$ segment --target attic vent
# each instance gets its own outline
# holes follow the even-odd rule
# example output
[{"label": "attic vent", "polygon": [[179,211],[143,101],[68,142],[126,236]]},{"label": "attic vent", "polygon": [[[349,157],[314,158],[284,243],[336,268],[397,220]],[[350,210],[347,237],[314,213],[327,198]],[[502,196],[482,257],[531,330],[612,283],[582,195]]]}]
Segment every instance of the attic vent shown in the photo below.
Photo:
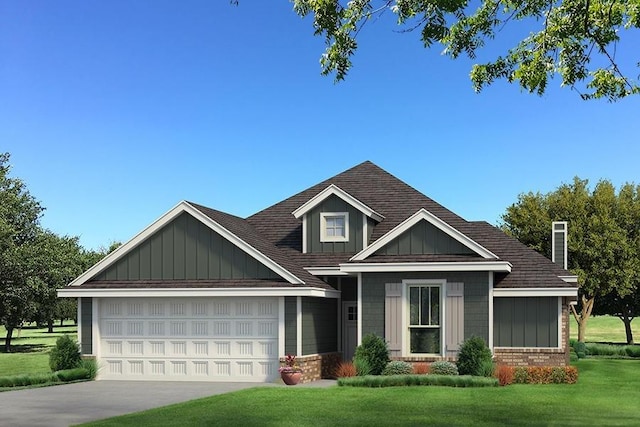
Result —
[{"label": "attic vent", "polygon": [[564,269],[567,269],[567,221],[554,221],[552,224],[552,261],[563,266]]}]

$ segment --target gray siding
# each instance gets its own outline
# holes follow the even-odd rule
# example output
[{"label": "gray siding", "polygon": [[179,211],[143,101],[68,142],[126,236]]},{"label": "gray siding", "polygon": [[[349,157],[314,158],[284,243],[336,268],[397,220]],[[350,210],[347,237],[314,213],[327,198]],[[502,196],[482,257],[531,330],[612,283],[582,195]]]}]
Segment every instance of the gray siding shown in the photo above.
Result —
[{"label": "gray siding", "polygon": [[379,255],[413,255],[422,254],[477,255],[477,254],[456,240],[423,219],[408,230],[376,252]]},{"label": "gray siding", "polygon": [[81,314],[79,321],[81,326],[81,334],[80,338],[81,344],[81,354],[92,354],[92,319],[93,315],[92,310],[92,298],[79,298],[79,303]]},{"label": "gray siding", "polygon": [[285,353],[297,355],[297,306],[296,297],[285,297]]},{"label": "gray siding", "polygon": [[337,351],[337,309],[338,299],[312,298],[303,297],[302,300],[302,354],[305,355],[321,353],[333,352]]},{"label": "gray siding", "polygon": [[[324,252],[337,253],[355,253],[363,250],[363,214],[353,207],[336,196],[331,196],[319,205],[307,213],[307,251],[311,253],[320,253]],[[324,212],[349,212],[349,238],[347,242],[320,242],[320,220],[321,222],[320,214]]]},{"label": "gray siding", "polygon": [[183,213],[177,217],[106,270],[92,280],[189,280],[206,279],[210,280],[231,279],[276,279],[280,277],[252,257],[187,213]]},{"label": "gray siding", "polygon": [[384,322],[385,290],[385,283],[401,283],[403,279],[444,279],[448,282],[459,282],[464,283],[464,333],[465,339],[474,335],[479,336],[488,341],[489,330],[488,289],[488,273],[469,273],[465,272],[453,273],[426,273],[413,272],[409,273],[373,273],[363,274],[362,294],[362,328],[363,336],[369,333],[384,336],[385,328]]},{"label": "gray siding", "polygon": [[494,346],[499,347],[558,347],[558,297],[501,297],[494,299]]}]

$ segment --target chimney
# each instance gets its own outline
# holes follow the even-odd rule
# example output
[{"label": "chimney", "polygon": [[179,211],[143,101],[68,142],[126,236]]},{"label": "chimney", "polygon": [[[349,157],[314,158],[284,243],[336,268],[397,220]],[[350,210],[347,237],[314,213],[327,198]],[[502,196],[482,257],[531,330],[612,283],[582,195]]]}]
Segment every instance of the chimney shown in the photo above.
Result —
[{"label": "chimney", "polygon": [[567,269],[567,222],[565,221],[554,221],[552,224],[552,261],[563,266],[564,269]]}]

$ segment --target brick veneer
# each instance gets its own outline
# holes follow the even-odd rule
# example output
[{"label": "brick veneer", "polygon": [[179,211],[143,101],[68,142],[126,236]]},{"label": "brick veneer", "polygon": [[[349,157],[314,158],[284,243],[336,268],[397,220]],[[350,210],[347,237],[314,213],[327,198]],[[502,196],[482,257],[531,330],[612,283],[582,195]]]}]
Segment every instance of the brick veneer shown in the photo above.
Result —
[{"label": "brick veneer", "polygon": [[[321,379],[331,378],[335,378],[334,374],[335,370],[342,359],[341,353],[336,352],[334,353],[327,353],[305,356],[298,356],[296,360],[303,372],[301,383],[306,383]],[[282,366],[285,359],[281,357],[280,361]]]},{"label": "brick veneer", "polygon": [[569,364],[569,309],[567,299],[563,298],[562,312],[561,319],[561,348],[494,348],[494,359],[497,363],[512,366],[565,366]]}]

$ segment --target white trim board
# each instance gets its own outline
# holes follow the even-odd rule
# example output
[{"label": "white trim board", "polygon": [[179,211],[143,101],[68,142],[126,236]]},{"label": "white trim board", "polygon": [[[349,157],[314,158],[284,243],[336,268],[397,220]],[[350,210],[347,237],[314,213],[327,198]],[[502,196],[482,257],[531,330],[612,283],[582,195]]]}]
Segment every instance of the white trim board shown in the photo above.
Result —
[{"label": "white trim board", "polygon": [[75,287],[67,287],[57,291],[59,297],[240,297],[244,296],[251,297],[257,297],[304,296],[313,297],[336,298],[340,298],[340,292],[336,290],[329,290],[320,288],[306,287],[260,288],[142,288],[130,289],[114,288],[86,289]]},{"label": "white trim board", "polygon": [[505,272],[511,272],[512,265],[508,262],[504,261],[481,261],[477,262],[417,262],[413,263],[409,262],[405,263],[358,263],[340,264],[340,271],[347,273],[370,272],[438,272],[461,271],[482,271]]},{"label": "white trim board", "polygon": [[366,215],[379,222],[383,220],[385,217],[378,213],[368,206],[334,184],[331,184],[326,188],[291,213],[298,219],[304,215],[332,195],[336,196]]},{"label": "white trim board", "polygon": [[263,264],[272,271],[285,279],[292,284],[304,284],[305,282],[293,274],[228,230],[210,218],[186,201],[182,201],[147,227],[126,243],[122,245],[86,271],[74,280],[68,285],[73,287],[81,285],[112,265],[179,215],[184,212],[188,213],[192,216]]},{"label": "white trim board", "polygon": [[550,297],[577,296],[578,288],[493,288],[493,297]]},{"label": "white trim board", "polygon": [[423,208],[414,214],[388,232],[368,247],[351,258],[351,261],[362,261],[411,228],[421,220],[425,220],[469,249],[486,259],[492,259],[497,260],[498,256],[493,253],[442,220]]},{"label": "white trim board", "polygon": [[304,267],[304,270],[315,276],[344,276],[348,275],[348,273],[341,271],[340,267]]}]

